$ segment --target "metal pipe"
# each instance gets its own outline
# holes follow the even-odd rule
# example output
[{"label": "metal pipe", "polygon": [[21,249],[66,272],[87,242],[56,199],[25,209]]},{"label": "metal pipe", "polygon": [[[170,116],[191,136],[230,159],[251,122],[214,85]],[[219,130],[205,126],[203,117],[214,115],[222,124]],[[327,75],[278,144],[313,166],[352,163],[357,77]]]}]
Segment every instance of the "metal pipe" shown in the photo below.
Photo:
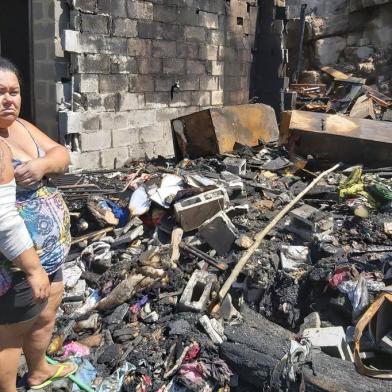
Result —
[{"label": "metal pipe", "polygon": [[307,6],[307,4],[302,4],[301,6],[300,19],[300,33],[298,37],[297,46],[297,58],[295,67],[293,73],[292,77],[292,81],[293,83],[297,83],[301,66],[302,60],[303,42],[304,38],[305,18],[305,13]]},{"label": "metal pipe", "polygon": [[200,258],[207,262],[209,264],[218,269],[222,271],[224,271],[227,269],[227,265],[224,263],[220,263],[218,262],[213,258],[204,252],[190,245],[185,244],[181,242],[180,247],[180,248],[195,256]]}]

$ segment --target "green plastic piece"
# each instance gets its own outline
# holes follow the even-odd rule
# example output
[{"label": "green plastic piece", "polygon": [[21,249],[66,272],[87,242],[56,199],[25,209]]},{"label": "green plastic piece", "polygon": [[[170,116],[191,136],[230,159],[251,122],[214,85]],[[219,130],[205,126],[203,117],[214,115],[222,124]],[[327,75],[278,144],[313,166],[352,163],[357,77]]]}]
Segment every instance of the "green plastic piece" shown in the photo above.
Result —
[{"label": "green plastic piece", "polygon": [[[70,379],[83,390],[87,392],[96,392],[94,389],[87,385],[79,379],[74,375],[71,375],[67,377]],[[47,356],[46,355],[46,359],[48,363],[54,365],[58,364],[58,362]]]}]

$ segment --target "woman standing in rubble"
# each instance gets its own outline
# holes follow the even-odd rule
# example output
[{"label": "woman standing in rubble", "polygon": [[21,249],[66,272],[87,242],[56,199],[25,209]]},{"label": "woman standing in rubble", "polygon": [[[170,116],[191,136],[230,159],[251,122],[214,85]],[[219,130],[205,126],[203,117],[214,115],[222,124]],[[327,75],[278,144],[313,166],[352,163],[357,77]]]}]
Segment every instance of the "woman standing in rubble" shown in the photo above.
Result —
[{"label": "woman standing in rubble", "polygon": [[[0,171],[5,173],[1,180],[11,189],[15,184],[9,171],[7,160],[12,164],[16,183],[16,207],[25,224],[20,223],[11,236],[3,219],[0,223],[0,242],[7,233],[6,242],[2,242],[0,249],[10,262],[0,257],[0,392],[15,392],[16,388],[15,383],[20,354],[23,349],[29,371],[27,382],[31,388],[40,389],[54,380],[68,375],[77,371],[73,364],[53,365],[46,364],[45,353],[51,337],[55,321],[56,312],[61,302],[63,290],[62,275],[62,265],[70,248],[69,213],[61,196],[56,190],[45,185],[45,175],[63,173],[69,164],[69,153],[67,149],[53,141],[32,124],[18,117],[21,105],[20,82],[17,70],[13,64],[6,59],[0,58],[0,142],[3,159],[0,159]],[[19,252],[13,252],[6,249],[7,244],[18,248]],[[29,242],[18,232],[28,230]],[[0,184],[0,209],[3,208],[2,189]],[[33,243],[39,258],[39,266],[35,251],[27,247]],[[21,246],[25,253],[20,253]]]}]

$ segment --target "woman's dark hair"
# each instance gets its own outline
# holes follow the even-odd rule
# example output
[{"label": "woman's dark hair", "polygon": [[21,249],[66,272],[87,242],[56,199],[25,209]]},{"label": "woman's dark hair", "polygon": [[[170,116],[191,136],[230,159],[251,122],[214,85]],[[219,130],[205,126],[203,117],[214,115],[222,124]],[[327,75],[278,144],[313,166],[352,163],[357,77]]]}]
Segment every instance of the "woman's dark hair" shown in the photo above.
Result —
[{"label": "woman's dark hair", "polygon": [[6,71],[11,72],[15,74],[20,84],[21,84],[21,80],[19,71],[17,67],[9,60],[5,58],[0,56],[0,71]]}]

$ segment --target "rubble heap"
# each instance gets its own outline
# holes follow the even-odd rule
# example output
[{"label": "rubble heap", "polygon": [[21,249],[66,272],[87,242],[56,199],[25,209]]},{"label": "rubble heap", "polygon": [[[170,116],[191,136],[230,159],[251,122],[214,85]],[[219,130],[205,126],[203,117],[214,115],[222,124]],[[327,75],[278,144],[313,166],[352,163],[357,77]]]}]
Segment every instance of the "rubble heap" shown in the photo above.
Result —
[{"label": "rubble heap", "polygon": [[[239,275],[227,296],[220,302],[219,291],[240,258],[254,244],[255,236],[291,201],[305,189],[318,173],[302,159],[293,160],[284,147],[262,143],[253,148],[237,143],[233,153],[176,162],[162,159],[150,162],[135,162],[120,171],[68,175],[57,180],[71,211],[73,246],[64,267],[65,294],[58,317],[55,335],[47,354],[57,360],[73,359],[81,366],[76,377],[97,391],[257,391],[263,385],[274,390],[303,382],[314,388],[321,382],[352,392],[361,384],[367,390],[389,390],[391,383],[364,378],[356,373],[353,363],[354,329],[361,316],[382,292],[391,292],[392,274],[392,192],[391,169],[369,170],[364,167],[345,166],[323,178],[268,234]],[[378,323],[362,334],[360,359],[367,365],[390,371],[391,345],[390,306],[385,305],[378,313]],[[301,353],[291,365],[281,360],[291,352]],[[340,380],[327,369],[341,372]],[[80,389],[74,384],[59,388]],[[325,371],[312,370],[312,363]]]}]

